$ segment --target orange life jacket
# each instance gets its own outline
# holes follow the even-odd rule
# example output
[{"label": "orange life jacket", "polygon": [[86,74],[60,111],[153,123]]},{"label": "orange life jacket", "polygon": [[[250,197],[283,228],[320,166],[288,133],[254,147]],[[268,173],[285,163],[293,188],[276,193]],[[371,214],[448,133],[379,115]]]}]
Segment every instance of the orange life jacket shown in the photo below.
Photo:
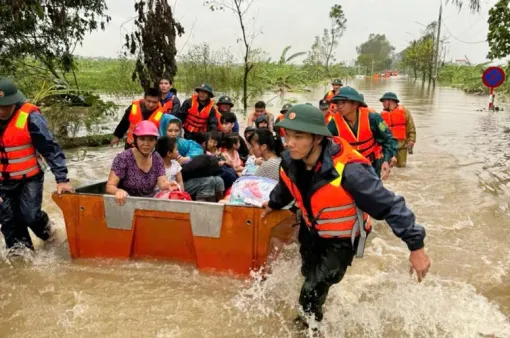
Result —
[{"label": "orange life jacket", "polygon": [[329,92],[328,90],[326,97],[326,101],[328,101],[328,102],[337,94],[333,91],[335,90],[330,90]]},{"label": "orange life jacket", "polygon": [[162,105],[162,109],[164,113],[171,113],[173,108],[174,100],[174,96],[172,96],[171,100],[168,101],[163,104],[165,105]]},{"label": "orange life jacket", "polygon": [[[279,128],[279,133],[280,137],[285,137],[285,132],[284,128]],[[284,118],[285,114],[281,114],[277,117],[277,121],[280,121]]]},{"label": "orange life jacket", "polygon": [[405,114],[405,110],[404,106],[400,105],[391,112],[385,111],[381,112],[381,116],[387,124],[392,132],[393,136],[396,140],[403,141],[407,140],[407,131],[406,126],[407,122]]},{"label": "orange life jacket", "polygon": [[[126,142],[130,145],[134,145],[134,137],[133,133],[136,125],[143,121],[143,117],[141,108],[141,104],[143,100],[132,101],[132,106],[129,118],[130,125],[127,134],[127,138]],[[164,111],[160,104],[159,104],[157,109],[152,113],[148,120],[154,123],[159,130],[161,117],[164,115]]]},{"label": "orange life jacket", "polygon": [[340,114],[336,114],[334,118],[336,123],[339,136],[344,139],[360,153],[372,162],[383,157],[382,148],[376,141],[370,127],[369,114],[369,109],[360,107],[359,110],[357,135],[355,135],[346,121]]},{"label": "orange life jacket", "polygon": [[334,114],[333,114],[328,110],[325,116],[325,122],[327,127],[328,123],[332,120],[330,119],[333,119]]},{"label": "orange life jacket", "polygon": [[[320,237],[327,238],[350,238],[354,241],[355,237],[360,236],[365,239],[367,234],[371,229],[369,216],[361,211],[356,205],[353,198],[341,185],[343,172],[345,165],[356,162],[370,164],[367,159],[349,145],[348,142],[339,137],[333,137],[330,139],[341,147],[340,151],[332,158],[334,170],[336,171],[336,178],[317,189],[312,196],[303,196],[310,199],[311,216],[304,205],[303,198],[295,183],[289,177],[283,168],[280,169],[281,178],[284,183],[293,196],[303,215],[303,219],[310,230],[315,229]],[[320,162],[315,169],[315,171],[320,170]]]},{"label": "orange life jacket", "polygon": [[183,128],[192,133],[203,133],[207,132],[208,126],[208,121],[211,110],[214,106],[213,100],[210,100],[209,104],[200,111],[199,110],[198,94],[194,94],[192,97],[192,103],[191,107],[188,111],[185,121],[183,123]]},{"label": "orange life jacket", "polygon": [[0,140],[0,173],[1,171],[0,181],[8,179],[15,180],[19,180],[37,175],[41,170],[38,160],[36,150],[33,144],[28,128],[28,119],[30,114],[39,112],[39,107],[28,103],[24,103],[21,108],[17,110],[7,126]]}]

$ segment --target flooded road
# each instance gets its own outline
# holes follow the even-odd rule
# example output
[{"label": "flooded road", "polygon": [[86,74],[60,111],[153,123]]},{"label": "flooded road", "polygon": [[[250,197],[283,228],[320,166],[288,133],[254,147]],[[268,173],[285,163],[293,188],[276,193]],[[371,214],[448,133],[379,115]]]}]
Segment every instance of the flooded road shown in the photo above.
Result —
[{"label": "flooded road", "polygon": [[[395,169],[386,185],[404,196],[427,231],[426,247],[433,261],[433,267],[425,282],[419,284],[408,273],[408,252],[405,244],[395,237],[385,222],[376,222],[364,259],[355,261],[342,282],[331,289],[325,309],[324,336],[332,337],[510,337],[510,151],[510,112],[476,111],[487,106],[487,97],[469,96],[458,90],[446,88],[431,89],[402,78],[350,82],[364,94],[370,106],[380,110],[378,99],[384,91],[395,91],[414,115],[418,136],[414,155],[409,156],[407,169]],[[65,227],[60,211],[48,196],[54,188],[54,178],[48,173],[44,206],[59,228],[60,245],[46,249],[38,241],[38,252],[33,261],[11,263],[0,256],[0,337],[301,337],[290,324],[295,315],[302,278],[299,272],[300,260],[296,244],[288,246],[278,260],[271,276],[264,282],[248,282],[221,277],[200,275],[191,267],[159,262],[126,262],[111,260],[71,261],[65,241]],[[70,153],[70,178],[76,184],[106,178],[113,157],[122,149],[103,148]],[[298,101],[317,103],[324,93],[323,88],[313,93],[294,96]],[[275,101],[270,110],[277,112],[281,103]]]}]

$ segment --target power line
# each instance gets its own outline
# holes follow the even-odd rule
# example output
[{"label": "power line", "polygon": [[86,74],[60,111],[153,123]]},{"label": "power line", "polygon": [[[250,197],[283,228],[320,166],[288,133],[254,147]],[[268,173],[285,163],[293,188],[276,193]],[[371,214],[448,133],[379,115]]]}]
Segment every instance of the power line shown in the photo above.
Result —
[{"label": "power line", "polygon": [[452,34],[446,25],[443,19],[442,22],[442,23],[444,26],[449,35],[456,40],[462,43],[469,44],[479,44],[487,42],[487,40],[479,41],[474,41],[476,42],[470,41],[464,41],[458,38]]}]

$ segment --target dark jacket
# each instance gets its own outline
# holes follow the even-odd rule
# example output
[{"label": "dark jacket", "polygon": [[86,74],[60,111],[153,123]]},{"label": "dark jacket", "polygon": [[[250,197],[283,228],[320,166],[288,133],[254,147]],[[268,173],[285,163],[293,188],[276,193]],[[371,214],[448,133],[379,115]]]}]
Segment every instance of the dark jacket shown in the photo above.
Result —
[{"label": "dark jacket", "polygon": [[[185,122],[188,114],[188,110],[191,109],[192,101],[191,97],[190,99],[186,99],[182,104],[179,112],[175,114],[174,115],[182,121]],[[213,107],[210,112],[208,122],[207,131],[217,131],[218,129],[218,122],[217,118],[216,113],[217,112],[216,107]],[[201,111],[208,103],[209,105],[209,101],[208,101],[204,104],[203,104],[199,102],[199,111]]]},{"label": "dark jacket", "polygon": [[[417,250],[424,247],[425,229],[421,226],[415,223],[415,216],[411,210],[407,208],[403,197],[395,194],[384,187],[382,182],[375,174],[371,166],[360,163],[350,163],[345,166],[341,182],[342,186],[353,198],[358,207],[375,219],[384,220],[389,224],[394,234],[405,242],[411,251]],[[318,171],[312,173],[312,178],[308,186],[308,191],[301,191],[302,184],[297,184],[303,197],[308,213],[312,214],[309,202],[313,194],[323,186],[338,178],[338,174],[333,165],[333,156],[339,152],[341,146],[334,143],[330,140],[325,140],[323,151],[318,161],[323,163]],[[279,182],[270,195],[269,207],[275,210],[280,209],[292,202],[294,198],[281,178]],[[293,182],[298,182],[297,178],[307,175],[303,173],[305,169],[304,162],[292,160],[289,154],[286,150],[282,155],[282,168]]]},{"label": "dark jacket", "polygon": [[222,171],[219,165],[219,161],[216,157],[208,155],[200,155],[193,158],[190,162],[183,164],[181,172],[184,180],[201,177],[217,176]]},{"label": "dark jacket", "polygon": [[167,102],[171,100],[173,100],[173,106],[171,112],[164,112],[170,114],[175,115],[179,113],[181,107],[181,103],[178,97],[172,93],[170,91],[165,98],[166,99],[161,99],[160,102],[162,106]]},{"label": "dark jacket", "polygon": [[[28,129],[34,146],[37,152],[42,155],[55,177],[57,183],[63,183],[68,181],[67,176],[68,172],[65,155],[60,147],[56,142],[51,132],[43,115],[39,113],[33,113],[29,115],[28,124]],[[8,124],[14,116],[14,114],[7,120],[0,120],[0,138],[3,134]],[[20,103],[16,105],[15,111],[19,110],[23,103]]]},{"label": "dark jacket", "polygon": [[[125,111],[125,112],[121,120],[115,130],[113,134],[120,139],[122,139],[128,130],[130,125],[129,118],[130,112],[131,114],[132,105],[130,105]],[[140,109],[142,110],[142,116],[143,120],[148,120],[150,117],[158,108],[154,109],[155,110],[149,111],[147,110],[143,101],[140,105]]]}]

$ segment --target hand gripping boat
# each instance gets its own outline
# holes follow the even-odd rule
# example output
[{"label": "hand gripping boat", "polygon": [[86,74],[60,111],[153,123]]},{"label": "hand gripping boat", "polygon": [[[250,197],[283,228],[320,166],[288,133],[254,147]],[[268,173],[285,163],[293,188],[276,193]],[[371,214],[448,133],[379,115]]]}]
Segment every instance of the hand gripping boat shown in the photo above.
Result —
[{"label": "hand gripping boat", "polygon": [[105,181],[76,188],[76,193],[64,194],[60,197],[54,192],[52,198],[62,211],[64,216],[70,251],[72,258],[107,258],[136,259],[149,258],[170,260],[194,264],[201,271],[210,271],[225,272],[240,276],[249,276],[251,270],[258,270],[274,259],[283,245],[291,241],[295,229],[296,217],[290,211],[284,210],[270,213],[264,220],[261,219],[262,209],[254,207],[190,201],[168,200],[149,198],[128,197],[124,206],[117,206],[113,195],[105,195]]}]

